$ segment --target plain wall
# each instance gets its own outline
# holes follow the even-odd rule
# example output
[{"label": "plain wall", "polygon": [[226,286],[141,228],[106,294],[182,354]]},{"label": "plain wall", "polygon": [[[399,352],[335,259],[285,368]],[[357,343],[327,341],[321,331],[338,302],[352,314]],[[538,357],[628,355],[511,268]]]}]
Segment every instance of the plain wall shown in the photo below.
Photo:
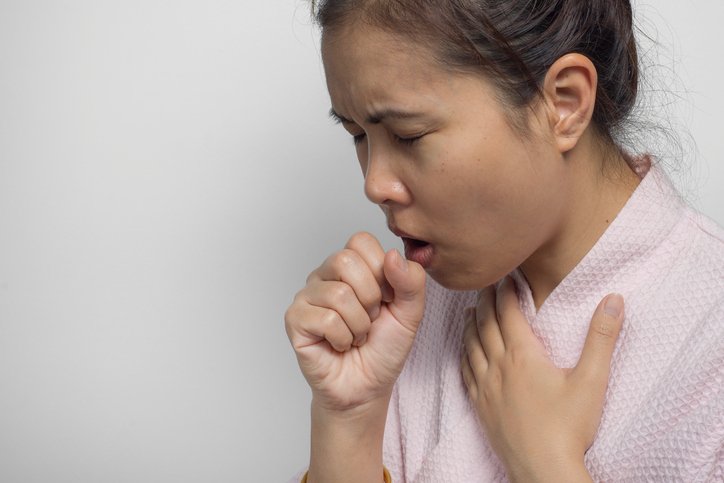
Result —
[{"label": "plain wall", "polygon": [[[358,229],[375,232],[387,247],[397,246],[377,208],[365,201],[350,137],[326,118],[329,106],[318,51],[318,40],[304,1],[154,0],[114,2],[93,0],[1,0],[0,5],[0,482],[282,482],[307,463],[309,393],[284,332],[283,313],[308,273]],[[720,0],[689,2],[651,0],[637,3],[661,44],[660,66],[681,78],[673,111],[695,138],[700,153],[686,152],[693,165],[678,175],[695,205],[724,225],[724,148],[720,115],[724,110],[720,81],[724,73],[720,34],[724,5]]]}]

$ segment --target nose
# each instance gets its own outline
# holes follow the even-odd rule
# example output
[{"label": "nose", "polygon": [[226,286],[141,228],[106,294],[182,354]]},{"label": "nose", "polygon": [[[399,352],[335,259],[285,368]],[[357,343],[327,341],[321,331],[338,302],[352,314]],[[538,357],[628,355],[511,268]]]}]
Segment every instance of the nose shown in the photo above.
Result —
[{"label": "nose", "polygon": [[370,150],[366,165],[363,167],[365,179],[364,189],[366,197],[374,203],[379,205],[400,204],[408,204],[411,198],[409,191],[403,182],[401,178],[381,153],[374,153]]}]

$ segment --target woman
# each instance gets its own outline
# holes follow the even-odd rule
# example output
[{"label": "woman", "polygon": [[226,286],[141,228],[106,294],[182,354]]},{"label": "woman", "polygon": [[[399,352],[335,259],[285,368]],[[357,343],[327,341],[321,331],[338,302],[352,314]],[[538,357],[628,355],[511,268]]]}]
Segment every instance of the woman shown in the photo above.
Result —
[{"label": "woman", "polygon": [[368,198],[381,207],[391,230],[404,240],[406,260],[394,250],[386,252],[370,234],[357,234],[312,273],[286,313],[286,329],[313,394],[309,482],[364,482],[390,480],[398,482],[723,480],[724,404],[721,387],[724,376],[724,233],[684,204],[651,156],[626,154],[616,141],[636,101],[638,69],[630,3],[624,0],[392,1],[328,1],[316,6],[332,114],[354,138]]}]

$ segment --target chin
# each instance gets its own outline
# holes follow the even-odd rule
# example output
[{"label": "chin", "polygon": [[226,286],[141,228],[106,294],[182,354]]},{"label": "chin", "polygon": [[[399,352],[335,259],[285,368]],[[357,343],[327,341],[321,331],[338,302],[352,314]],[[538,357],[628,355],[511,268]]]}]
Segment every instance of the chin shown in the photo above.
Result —
[{"label": "chin", "polygon": [[497,282],[510,272],[493,275],[467,272],[462,270],[458,271],[450,270],[442,270],[428,269],[427,273],[433,280],[448,290],[465,291],[479,290]]}]

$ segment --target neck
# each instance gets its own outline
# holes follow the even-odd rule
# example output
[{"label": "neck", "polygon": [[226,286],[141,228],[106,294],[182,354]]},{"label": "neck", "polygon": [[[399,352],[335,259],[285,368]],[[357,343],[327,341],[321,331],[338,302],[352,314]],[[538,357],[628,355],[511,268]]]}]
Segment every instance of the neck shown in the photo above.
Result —
[{"label": "neck", "polygon": [[569,196],[567,207],[561,218],[559,227],[547,241],[520,266],[531,288],[536,309],[539,309],[555,288],[585,256],[600,238],[624,206],[640,182],[639,178],[630,167],[620,152],[610,153],[604,152],[590,139],[564,155],[565,160],[571,171],[568,180],[563,189],[567,189]]}]

